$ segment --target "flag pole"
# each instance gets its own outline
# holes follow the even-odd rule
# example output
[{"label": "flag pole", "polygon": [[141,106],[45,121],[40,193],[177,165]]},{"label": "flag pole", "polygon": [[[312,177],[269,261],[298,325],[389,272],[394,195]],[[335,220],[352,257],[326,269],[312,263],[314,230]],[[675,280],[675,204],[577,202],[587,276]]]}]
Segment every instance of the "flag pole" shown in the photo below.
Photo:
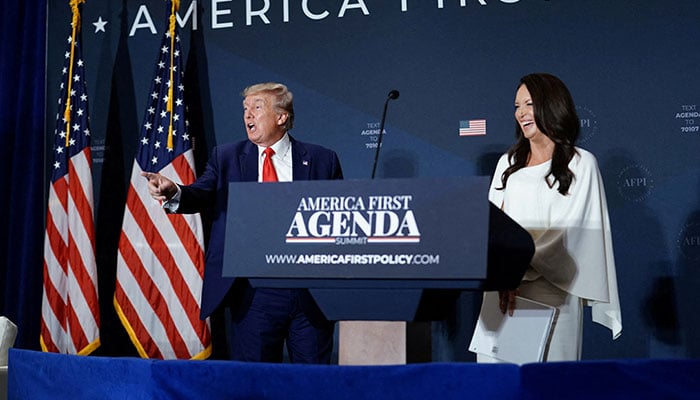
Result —
[{"label": "flag pole", "polygon": [[169,64],[170,72],[170,84],[168,90],[167,112],[169,113],[169,129],[167,143],[167,148],[171,150],[173,149],[173,96],[174,90],[173,86],[174,82],[174,66],[173,68],[174,60],[175,36],[176,13],[179,8],[179,0],[172,0],[171,14],[169,20],[170,48],[170,66]]},{"label": "flag pole", "polygon": [[80,27],[80,14],[79,5],[85,2],[85,0],[70,0],[70,5],[72,12],[72,23],[71,21],[72,28],[71,45],[70,56],[69,71],[66,106],[64,113],[64,118],[66,122],[66,147],[69,147],[70,137],[70,116],[71,102],[72,80],[74,60],[74,56],[76,37]]}]

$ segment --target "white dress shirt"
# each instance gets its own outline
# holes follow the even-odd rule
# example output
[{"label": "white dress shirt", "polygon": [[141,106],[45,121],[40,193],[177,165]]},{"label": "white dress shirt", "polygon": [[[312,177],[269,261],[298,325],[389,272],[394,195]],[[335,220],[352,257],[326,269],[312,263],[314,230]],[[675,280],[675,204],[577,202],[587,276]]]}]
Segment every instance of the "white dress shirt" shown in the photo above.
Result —
[{"label": "white dress shirt", "polygon": [[[271,146],[270,146],[275,152],[272,157],[272,160],[279,182],[291,182],[293,177],[292,172],[292,160],[291,143],[288,135],[286,132],[282,138]],[[263,163],[266,156],[264,152],[266,148],[258,145],[258,182],[262,182],[262,177]]]}]

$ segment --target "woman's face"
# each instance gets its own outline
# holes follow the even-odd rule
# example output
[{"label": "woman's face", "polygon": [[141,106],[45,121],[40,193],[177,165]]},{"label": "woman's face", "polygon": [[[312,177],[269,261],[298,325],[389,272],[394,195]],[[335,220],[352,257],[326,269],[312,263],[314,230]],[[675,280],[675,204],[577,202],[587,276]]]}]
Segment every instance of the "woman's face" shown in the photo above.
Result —
[{"label": "woman's face", "polygon": [[539,129],[535,121],[534,108],[533,101],[526,86],[523,84],[517,89],[515,100],[515,108],[514,117],[520,126],[525,138],[529,140],[535,140],[540,139],[545,136]]}]

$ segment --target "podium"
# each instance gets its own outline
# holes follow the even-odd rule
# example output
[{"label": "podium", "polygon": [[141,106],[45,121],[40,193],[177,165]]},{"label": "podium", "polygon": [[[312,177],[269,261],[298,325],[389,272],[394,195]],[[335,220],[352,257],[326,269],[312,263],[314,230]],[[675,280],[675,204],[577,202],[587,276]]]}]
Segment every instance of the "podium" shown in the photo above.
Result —
[{"label": "podium", "polygon": [[[224,256],[223,276],[248,279],[253,287],[307,288],[327,319],[340,321],[340,349],[344,349],[343,321],[361,321],[370,330],[384,329],[369,321],[392,321],[399,330],[425,332],[419,323],[445,319],[446,306],[455,301],[460,292],[516,289],[534,253],[534,245],[529,233],[487,200],[489,177],[449,177],[445,178],[282,182],[273,184],[242,182],[230,183]],[[406,342],[426,342],[419,338],[406,337]]]}]

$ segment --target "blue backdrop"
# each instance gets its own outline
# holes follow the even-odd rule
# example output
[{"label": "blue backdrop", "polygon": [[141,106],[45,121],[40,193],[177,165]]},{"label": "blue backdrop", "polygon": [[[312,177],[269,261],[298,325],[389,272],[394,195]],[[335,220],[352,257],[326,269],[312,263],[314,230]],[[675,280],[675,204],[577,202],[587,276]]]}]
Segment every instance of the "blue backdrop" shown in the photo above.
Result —
[{"label": "blue backdrop", "polygon": [[[596,154],[604,179],[610,211],[623,317],[623,337],[613,342],[608,331],[585,318],[583,358],[700,357],[699,314],[691,312],[692,293],[700,287],[700,89],[700,55],[697,51],[700,15],[696,0],[547,1],[543,0],[217,0],[205,1],[183,0],[180,9],[191,123],[201,167],[212,145],[244,138],[240,92],[250,84],[265,81],[283,81],[295,94],[295,137],[337,150],[347,178],[370,178],[381,112],[389,90],[400,90],[400,97],[390,103],[377,178],[491,175],[497,158],[514,141],[513,99],[519,77],[531,72],[550,72],[565,80],[575,99],[582,126],[581,146]],[[108,277],[116,243],[103,210],[120,206],[133,157],[161,36],[165,28],[168,10],[163,0],[114,1],[90,0],[83,7],[83,48],[90,96],[98,235],[103,235],[100,294],[110,308],[113,286]],[[466,350],[481,296],[465,292],[449,320],[434,324],[434,360],[445,361],[474,359]],[[48,146],[54,125],[62,56],[69,31],[70,10],[65,0],[49,0],[46,126]],[[486,135],[459,136],[460,122],[486,119]],[[103,324],[118,330],[119,325],[107,317]],[[111,346],[103,333],[103,348]]]}]

